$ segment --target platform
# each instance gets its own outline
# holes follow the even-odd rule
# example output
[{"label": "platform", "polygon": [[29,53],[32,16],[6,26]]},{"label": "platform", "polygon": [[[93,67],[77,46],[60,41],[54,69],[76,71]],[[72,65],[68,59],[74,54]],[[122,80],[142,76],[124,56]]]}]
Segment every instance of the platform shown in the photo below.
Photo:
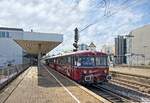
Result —
[{"label": "platform", "polygon": [[118,66],[114,67],[110,67],[110,71],[113,71],[123,73],[134,75],[142,76],[146,77],[150,77],[150,69],[148,68],[141,68],[129,67],[125,67]]},{"label": "platform", "polygon": [[0,93],[0,99],[1,103],[44,103],[102,103],[101,101],[94,96],[90,94],[84,90],[80,88],[75,84],[61,75],[55,71],[45,66],[41,66],[40,68],[35,67],[31,67],[22,74],[15,80],[5,89]]}]

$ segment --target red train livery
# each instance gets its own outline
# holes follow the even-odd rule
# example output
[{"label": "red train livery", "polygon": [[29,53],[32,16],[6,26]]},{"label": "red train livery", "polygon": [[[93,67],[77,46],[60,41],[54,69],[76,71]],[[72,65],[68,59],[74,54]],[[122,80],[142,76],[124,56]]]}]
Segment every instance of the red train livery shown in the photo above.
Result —
[{"label": "red train livery", "polygon": [[109,73],[109,69],[107,57],[108,57],[107,54],[101,52],[91,51],[76,51],[78,52],[67,53],[62,55],[56,56],[51,57],[46,59],[46,63],[53,69],[54,69],[59,72],[77,82],[87,84],[103,82],[109,81],[107,80],[110,79]]}]

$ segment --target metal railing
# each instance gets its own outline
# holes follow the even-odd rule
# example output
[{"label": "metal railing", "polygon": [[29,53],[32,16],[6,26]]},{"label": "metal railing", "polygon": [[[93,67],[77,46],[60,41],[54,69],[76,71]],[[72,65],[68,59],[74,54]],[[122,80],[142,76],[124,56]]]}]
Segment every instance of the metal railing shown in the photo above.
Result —
[{"label": "metal railing", "polygon": [[1,68],[0,69],[0,90],[4,85],[8,84],[8,81],[9,83],[12,79],[25,70],[31,65],[29,64],[18,64],[20,65],[9,66]]}]

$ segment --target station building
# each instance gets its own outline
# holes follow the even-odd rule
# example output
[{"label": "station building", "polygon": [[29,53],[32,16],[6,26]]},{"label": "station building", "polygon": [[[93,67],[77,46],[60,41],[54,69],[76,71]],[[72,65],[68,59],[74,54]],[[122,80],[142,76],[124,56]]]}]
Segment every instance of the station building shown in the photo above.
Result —
[{"label": "station building", "polygon": [[79,44],[79,48],[77,49],[82,50],[87,50],[96,51],[96,47],[94,43],[92,42],[91,41],[90,45],[84,44],[85,43]]},{"label": "station building", "polygon": [[79,44],[79,50],[88,50],[89,49],[87,44]]},{"label": "station building", "polygon": [[131,31],[128,35],[123,36],[119,36],[116,38],[115,39],[115,58],[116,56],[115,60],[117,64],[126,64],[136,66],[146,65],[150,65],[150,25],[146,25],[144,26]]},{"label": "station building", "polygon": [[134,30],[129,33],[130,36],[126,38],[127,42],[127,51],[126,55],[127,59],[127,64],[132,65],[150,65],[150,25],[145,25],[145,26],[138,28]]},{"label": "station building", "polygon": [[7,66],[9,64],[17,65],[18,64],[22,64],[30,61],[32,59],[28,57],[32,57],[30,56],[36,57],[34,56],[38,57],[38,54],[42,54],[40,55],[41,57],[43,53],[44,54],[48,53],[50,51],[60,44],[63,40],[63,35],[58,34],[54,33],[48,33],[32,32],[34,31],[29,32],[22,30],[24,29],[18,28],[14,28],[0,27],[0,68],[3,67]]},{"label": "station building", "polygon": [[23,29],[11,28],[2,28],[1,26],[0,31],[0,67],[2,67],[8,65],[9,63],[14,64],[22,64],[23,62],[23,53],[24,53],[22,48],[12,39],[14,38],[18,38],[16,37],[22,36],[23,32]]},{"label": "station building", "polygon": [[126,38],[123,36],[117,36],[119,37],[115,38],[115,63],[118,64],[126,64],[126,55],[125,57],[126,53],[126,48],[127,50],[126,45]]}]

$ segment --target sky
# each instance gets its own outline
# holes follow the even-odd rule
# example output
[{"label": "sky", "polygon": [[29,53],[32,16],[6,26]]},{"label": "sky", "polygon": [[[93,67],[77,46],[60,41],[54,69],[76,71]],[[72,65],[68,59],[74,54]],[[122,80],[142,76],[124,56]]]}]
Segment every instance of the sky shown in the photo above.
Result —
[{"label": "sky", "polygon": [[100,50],[103,45],[110,45],[114,44],[114,38],[118,35],[127,35],[131,31],[137,28],[145,25],[150,24],[150,0],[0,0],[0,27],[9,27],[22,28],[26,31],[30,31],[32,29],[36,32],[56,33],[64,35],[64,41],[57,47],[51,53],[72,50],[73,46],[72,45],[74,41],[74,29],[77,27],[79,30],[79,43],[91,44],[89,43],[93,42],[97,46],[97,50]]}]

